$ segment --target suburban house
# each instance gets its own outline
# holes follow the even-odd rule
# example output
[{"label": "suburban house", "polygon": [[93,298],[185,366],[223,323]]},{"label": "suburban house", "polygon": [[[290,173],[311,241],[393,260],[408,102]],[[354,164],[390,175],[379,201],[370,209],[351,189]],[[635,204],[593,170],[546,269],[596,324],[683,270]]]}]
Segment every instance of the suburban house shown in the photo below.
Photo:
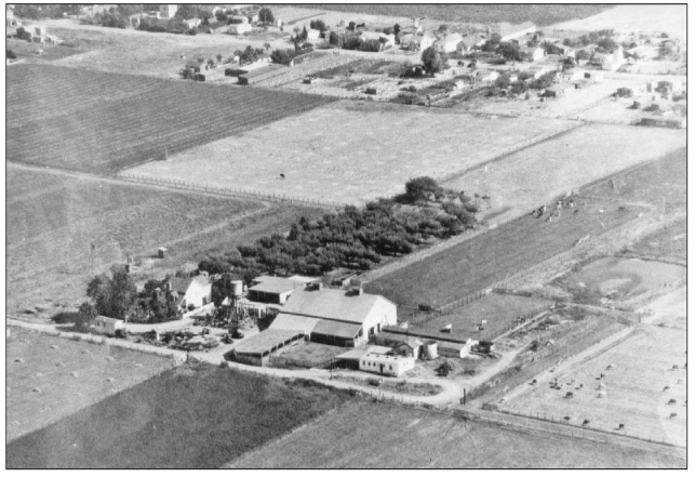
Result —
[{"label": "suburban house", "polygon": [[393,34],[388,35],[381,32],[371,32],[365,31],[361,33],[360,38],[361,42],[370,41],[377,41],[382,44],[381,49],[384,49],[395,46],[395,38]]},{"label": "suburban house", "polygon": [[252,280],[252,285],[248,290],[248,300],[259,302],[283,305],[287,302],[292,293],[298,288],[304,287],[305,283],[296,281],[289,278],[285,278],[268,276],[261,276]]},{"label": "suburban house", "polygon": [[542,60],[546,55],[546,51],[542,48],[537,46],[538,47],[525,47],[521,48],[521,51],[529,56],[532,62],[538,62]]},{"label": "suburban house", "polygon": [[229,18],[229,23],[232,24],[245,24],[249,23],[249,21],[248,17],[241,15],[234,15]]},{"label": "suburban house", "polygon": [[423,35],[408,35],[402,38],[401,48],[407,50],[421,52],[434,44],[436,38],[427,32]]},{"label": "suburban house", "polygon": [[530,22],[526,22],[518,25],[514,25],[506,22],[502,22],[498,24],[498,32],[501,36],[501,41],[505,42],[520,38],[527,34],[532,33],[536,31],[536,26]]},{"label": "suburban house", "polygon": [[435,49],[441,52],[450,53],[457,51],[459,44],[463,41],[463,37],[458,33],[454,33],[446,35],[435,41],[434,45]]},{"label": "suburban house", "polygon": [[108,335],[115,335],[117,330],[124,329],[124,321],[119,319],[112,318],[99,315],[93,319],[90,323],[90,327],[97,333]]},{"label": "suburban house", "polygon": [[174,4],[159,5],[159,10],[160,18],[164,18],[166,19],[173,18],[176,14],[178,10],[178,5]]},{"label": "suburban house", "polygon": [[164,285],[165,289],[175,295],[179,307],[186,309],[190,307],[197,308],[201,307],[211,301],[212,284],[207,274],[202,274],[197,276],[188,278],[172,277]]},{"label": "suburban house", "polygon": [[384,375],[395,376],[399,376],[409,370],[413,369],[415,365],[415,361],[413,357],[396,356],[368,353],[360,357],[359,364],[359,370],[364,371],[378,373]]},{"label": "suburban house", "polygon": [[500,75],[497,71],[493,70],[483,69],[479,69],[481,70],[476,70],[475,75],[478,80],[484,82],[492,82],[496,80]]},{"label": "suburban house", "polygon": [[546,97],[554,97],[554,98],[563,96],[567,93],[570,88],[566,85],[557,84],[551,86],[545,90],[544,95]]}]

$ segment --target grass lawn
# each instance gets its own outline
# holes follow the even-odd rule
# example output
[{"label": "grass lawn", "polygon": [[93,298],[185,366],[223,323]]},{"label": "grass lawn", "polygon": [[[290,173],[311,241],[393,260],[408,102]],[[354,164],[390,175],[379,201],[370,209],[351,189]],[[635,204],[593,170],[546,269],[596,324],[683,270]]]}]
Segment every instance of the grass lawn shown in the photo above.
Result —
[{"label": "grass lawn", "polygon": [[238,468],[492,468],[532,468],[685,467],[685,453],[676,451],[672,456],[567,437],[551,436],[534,432],[525,433],[482,423],[467,421],[435,413],[411,410],[378,403],[354,402],[345,406],[338,412],[325,416],[290,436],[246,454],[228,466]]},{"label": "grass lawn", "polygon": [[323,367],[335,357],[349,350],[349,348],[340,347],[310,342],[303,341],[283,351],[279,357],[272,357],[270,362],[274,365],[282,365],[280,364],[290,365],[312,367]]},{"label": "grass lawn", "polygon": [[349,399],[347,394],[300,383],[296,384],[209,366],[181,366],[102,401],[53,425],[9,443],[6,448],[7,468],[217,468],[246,452],[250,451],[331,410],[344,406]]}]

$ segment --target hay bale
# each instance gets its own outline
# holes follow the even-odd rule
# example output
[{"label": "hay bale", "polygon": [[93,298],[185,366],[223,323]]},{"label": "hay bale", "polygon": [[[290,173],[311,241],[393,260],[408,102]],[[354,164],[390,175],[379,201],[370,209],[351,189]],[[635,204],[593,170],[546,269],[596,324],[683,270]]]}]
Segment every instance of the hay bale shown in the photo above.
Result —
[{"label": "hay bale", "polygon": [[143,368],[143,365],[139,363],[136,363],[135,366],[137,368]]},{"label": "hay bale", "polygon": [[13,362],[18,363],[23,363],[26,361],[22,358],[17,358],[13,360],[15,361]]},{"label": "hay bale", "polygon": [[73,377],[78,377],[78,373],[75,371],[74,371],[69,374]]},{"label": "hay bale", "polygon": [[54,344],[55,345],[51,345],[50,348],[54,350],[59,350],[59,347],[58,346]]},{"label": "hay bale", "polygon": [[42,390],[38,387],[36,387],[32,389],[32,392],[38,393],[42,393]]},{"label": "hay bale", "polygon": [[115,382],[115,379],[112,377],[110,377],[106,379],[106,381],[111,383]]}]

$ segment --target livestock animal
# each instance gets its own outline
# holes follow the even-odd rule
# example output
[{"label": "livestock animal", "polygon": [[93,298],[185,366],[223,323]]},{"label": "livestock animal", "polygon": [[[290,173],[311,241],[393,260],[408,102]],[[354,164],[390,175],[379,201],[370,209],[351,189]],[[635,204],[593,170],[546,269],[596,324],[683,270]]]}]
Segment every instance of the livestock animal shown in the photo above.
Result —
[{"label": "livestock animal", "polygon": [[663,389],[663,393],[664,392],[670,389],[670,388],[669,386],[665,386]]},{"label": "livestock animal", "polygon": [[677,413],[673,412],[671,413],[669,418],[672,419],[677,417]]},{"label": "livestock animal", "polygon": [[625,428],[624,424],[619,424],[618,430],[625,430]]},{"label": "livestock animal", "polygon": [[280,179],[285,179],[285,175],[284,173],[280,173],[279,176]]},{"label": "livestock animal", "polygon": [[585,419],[582,424],[582,426],[586,426],[589,425],[590,421],[586,419]]},{"label": "livestock animal", "polygon": [[668,405],[674,405],[676,404],[676,400],[674,399],[670,399],[667,404]]},{"label": "livestock animal", "polygon": [[562,418],[566,421],[570,421],[571,417],[569,416],[565,416]]}]

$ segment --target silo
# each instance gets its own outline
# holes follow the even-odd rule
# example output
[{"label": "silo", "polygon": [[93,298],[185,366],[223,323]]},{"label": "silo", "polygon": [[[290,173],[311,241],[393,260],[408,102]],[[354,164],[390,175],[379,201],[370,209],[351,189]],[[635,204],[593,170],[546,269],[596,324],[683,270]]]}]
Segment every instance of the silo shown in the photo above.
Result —
[{"label": "silo", "polygon": [[426,342],[423,346],[423,358],[426,360],[430,360],[434,359],[438,357],[437,342],[431,340]]},{"label": "silo", "polygon": [[236,281],[232,281],[233,291],[233,296],[236,297],[241,297],[243,293],[243,281],[241,280],[234,280]]}]

